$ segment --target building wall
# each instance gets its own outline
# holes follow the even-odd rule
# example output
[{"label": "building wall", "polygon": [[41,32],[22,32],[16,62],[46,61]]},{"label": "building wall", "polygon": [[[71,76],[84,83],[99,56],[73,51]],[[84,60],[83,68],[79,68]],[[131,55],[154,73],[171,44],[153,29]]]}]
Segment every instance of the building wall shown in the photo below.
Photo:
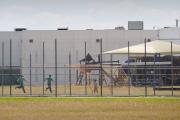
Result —
[{"label": "building wall", "polygon": [[[0,32],[0,42],[5,41],[5,65],[9,67],[9,60],[10,56],[9,47],[9,40],[12,39],[12,66],[22,66],[22,72],[29,81],[30,77],[29,75],[30,57],[30,53],[32,60],[32,80],[35,84],[42,80],[42,61],[43,41],[45,44],[45,65],[46,69],[45,71],[47,75],[50,74],[54,74],[55,59],[55,55],[54,40],[57,39],[58,59],[58,67],[63,67],[68,64],[68,58],[69,52],[71,52],[72,64],[78,64],[80,59],[84,58],[84,46],[85,40],[87,43],[87,53],[90,53],[95,60],[97,60],[97,57],[100,50],[99,43],[95,43],[97,38],[102,38],[103,42],[103,52],[106,51],[123,47],[126,47],[129,41],[131,46],[132,45],[144,42],[145,38],[153,40],[158,39],[174,39],[172,38],[179,39],[180,37],[180,28],[174,28],[170,29],[150,30],[69,30],[65,31],[61,30],[62,31],[54,30],[27,30],[19,32]],[[128,57],[124,56],[113,56],[114,59],[119,59],[124,60]],[[110,60],[110,55],[103,55],[103,60]],[[65,73],[64,69],[58,68],[58,74],[63,74]],[[0,64],[1,66],[2,51],[0,48]],[[58,79],[64,78],[64,76],[58,75]],[[28,42],[32,38],[33,43]]]},{"label": "building wall", "polygon": [[[42,72],[43,74],[42,68],[43,62],[42,64],[43,58],[42,60],[43,41],[45,45],[45,64],[46,70],[45,68],[46,78],[51,73],[54,77],[55,69],[52,67],[55,67],[55,53],[54,43],[55,39],[57,40],[58,62],[58,67],[63,67],[68,64],[69,52],[71,52],[72,64],[79,64],[79,60],[83,58],[84,58],[84,48],[85,40],[87,43],[87,53],[90,53],[95,60],[97,60],[97,57],[100,50],[100,44],[95,42],[97,38],[102,38],[103,40],[103,51],[111,50],[114,49],[127,46],[129,40],[131,45],[133,44],[137,44],[143,42],[145,38],[156,39],[157,37],[157,31],[151,30],[142,30],[144,31],[138,30],[137,31],[131,30],[76,30],[61,31],[53,30],[34,30],[32,31],[28,30],[22,32],[22,65],[23,69],[22,71],[25,76],[26,74],[26,79],[30,79],[29,72],[30,72],[28,68],[30,64],[30,53],[32,57],[32,77],[33,83],[38,83],[38,81],[42,81]],[[58,68],[58,74],[62,74],[58,76],[58,80],[63,80],[65,76],[63,76],[65,69],[61,68]],[[110,60],[110,56],[108,55],[103,55],[103,60]],[[75,69],[71,72],[73,73],[72,78],[72,79],[75,78]],[[29,43],[29,39],[33,39],[33,43]],[[122,56],[118,56],[118,60],[123,58]],[[114,58],[117,58],[115,55]]]},{"label": "building wall", "polygon": [[4,41],[4,66],[10,66],[10,39],[12,42],[12,66],[20,66],[21,62],[21,42],[19,41],[23,40],[21,38],[21,32],[0,32],[0,66],[2,66],[2,44]]},{"label": "building wall", "polygon": [[[95,42],[97,38],[102,38],[103,40],[103,51],[105,51],[123,47],[127,46],[129,40],[131,45],[133,44],[137,44],[143,42],[145,38],[149,38],[153,40],[157,38],[157,31],[151,30],[144,31],[138,30],[139,31],[130,30],[124,31],[126,30],[78,30],[58,31],[31,31],[27,30],[29,31],[23,31],[22,34],[22,40],[23,38],[22,47],[22,65],[24,66],[28,66],[30,52],[32,56],[32,62],[33,64],[42,66],[42,44],[44,40],[45,46],[45,65],[48,67],[54,66],[54,57],[55,59],[54,50],[54,40],[57,39],[58,55],[58,66],[63,66],[68,63],[68,55],[70,51],[72,55],[72,63],[79,63],[79,60],[83,58],[84,56],[84,46],[85,40],[87,43],[87,52],[88,52],[93,55],[94,58],[97,58],[97,54],[99,53],[99,44]],[[33,43],[29,43],[29,39],[33,39]]]},{"label": "building wall", "polygon": [[180,28],[178,27],[173,27],[171,28],[166,28],[158,30],[159,32],[159,39],[166,40],[180,40]]}]

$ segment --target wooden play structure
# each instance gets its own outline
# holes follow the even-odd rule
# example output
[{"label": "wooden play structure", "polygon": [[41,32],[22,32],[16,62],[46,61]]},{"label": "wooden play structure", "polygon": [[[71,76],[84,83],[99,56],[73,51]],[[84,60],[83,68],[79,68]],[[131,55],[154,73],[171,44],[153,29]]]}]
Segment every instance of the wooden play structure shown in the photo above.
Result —
[{"label": "wooden play structure", "polygon": [[[127,85],[128,81],[128,78],[125,72],[121,67],[121,66],[105,65],[101,65],[103,66],[102,69],[102,77],[103,85],[107,85],[107,86],[111,84],[111,83],[115,86],[122,86]],[[83,80],[87,79],[87,84],[89,85],[91,84],[94,77],[92,76],[95,75],[100,75],[101,69],[99,64],[88,64],[84,65],[84,63],[82,66],[82,64],[78,67],[80,72],[79,71],[79,76],[77,81],[76,84],[81,85]],[[97,74],[92,74],[95,73]]]},{"label": "wooden play structure", "polygon": [[[101,67],[100,62],[95,62],[95,61],[91,56],[90,54],[87,54],[86,59],[84,58],[85,59],[80,60],[80,64],[74,66],[77,68],[79,68],[79,73],[78,78],[76,84],[78,85],[82,85],[82,81],[85,80],[87,80],[87,85],[89,85],[93,82],[91,81],[96,78],[97,79],[100,81],[100,76],[99,78],[101,71],[102,73],[102,84],[108,86],[108,85],[121,86],[127,85],[128,81],[128,77],[124,70],[120,64],[117,64],[118,61],[111,61],[111,63],[112,64],[107,63],[110,62],[110,61],[103,61],[102,66],[102,70]],[[116,62],[116,64],[113,64],[112,62]],[[86,63],[85,61],[86,60]]]}]

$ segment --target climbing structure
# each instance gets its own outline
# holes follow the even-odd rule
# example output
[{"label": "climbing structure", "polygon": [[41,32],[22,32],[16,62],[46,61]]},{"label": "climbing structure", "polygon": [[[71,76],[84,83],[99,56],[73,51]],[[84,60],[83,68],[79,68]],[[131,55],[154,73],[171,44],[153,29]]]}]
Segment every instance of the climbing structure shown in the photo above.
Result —
[{"label": "climbing structure", "polygon": [[[128,79],[128,78],[124,70],[121,66],[106,65],[102,65],[102,78],[103,84],[108,85],[110,85],[110,83],[113,83],[115,87],[116,86],[122,86],[127,85]],[[83,65],[81,64],[79,68],[79,76],[77,82],[77,84],[81,85],[82,84],[82,80],[83,80],[87,79],[87,83],[88,85],[91,84],[92,78],[93,78],[92,76],[93,74],[91,73],[96,73],[94,72],[100,73],[101,69],[99,64],[88,64],[84,65],[83,63]]]}]

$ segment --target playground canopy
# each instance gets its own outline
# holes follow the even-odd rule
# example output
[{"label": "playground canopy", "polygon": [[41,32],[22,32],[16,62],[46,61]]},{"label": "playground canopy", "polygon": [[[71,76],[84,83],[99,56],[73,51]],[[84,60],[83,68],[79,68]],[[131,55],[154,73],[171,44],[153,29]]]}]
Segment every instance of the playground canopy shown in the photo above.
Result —
[{"label": "playground canopy", "polygon": [[[153,55],[157,53],[159,53],[165,55],[170,55],[171,53],[171,42],[164,41],[158,40],[153,40],[155,41],[147,42],[146,45],[146,54],[149,55]],[[135,55],[144,55],[145,51],[145,43],[141,43],[141,44],[129,46],[129,53]],[[125,48],[116,49],[109,51],[104,52],[104,54],[128,54],[128,47],[123,47]],[[172,43],[172,50],[173,54],[180,54],[180,45],[178,44]]]}]

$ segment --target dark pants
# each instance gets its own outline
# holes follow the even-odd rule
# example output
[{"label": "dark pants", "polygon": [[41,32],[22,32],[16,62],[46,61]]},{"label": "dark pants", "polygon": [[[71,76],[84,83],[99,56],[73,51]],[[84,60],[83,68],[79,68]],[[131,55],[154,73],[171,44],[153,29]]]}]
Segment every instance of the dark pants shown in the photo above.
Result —
[{"label": "dark pants", "polygon": [[48,85],[48,88],[47,86],[46,91],[49,89],[50,92],[52,93],[51,85]]},{"label": "dark pants", "polygon": [[22,88],[23,92],[26,93],[25,90],[24,86],[19,86],[15,87],[16,90],[16,88],[20,89]]}]

